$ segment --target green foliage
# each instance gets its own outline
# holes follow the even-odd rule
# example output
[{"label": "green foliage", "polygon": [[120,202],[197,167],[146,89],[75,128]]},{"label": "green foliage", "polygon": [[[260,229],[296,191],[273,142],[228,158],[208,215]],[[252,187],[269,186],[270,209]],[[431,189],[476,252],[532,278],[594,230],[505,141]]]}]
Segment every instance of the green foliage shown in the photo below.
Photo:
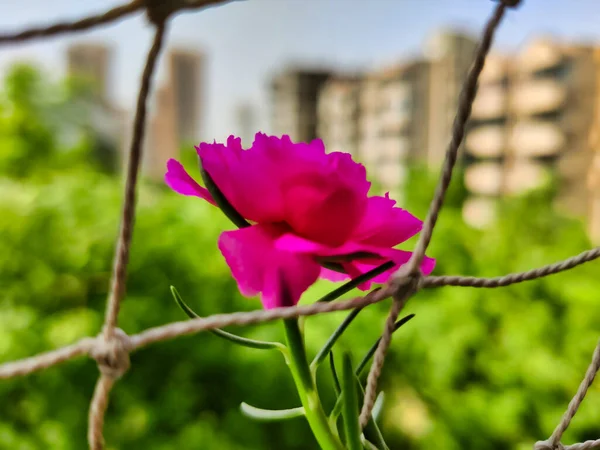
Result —
[{"label": "green foliage", "polygon": [[[422,291],[410,300],[403,314],[414,313],[417,317],[395,334],[381,384],[387,395],[380,424],[390,448],[427,449],[527,449],[550,434],[583,376],[598,337],[600,281],[597,262],[555,276],[502,289],[443,288]],[[78,152],[60,141],[63,123],[51,123],[43,112],[55,108],[64,92],[48,85],[36,71],[20,67],[7,79],[0,108],[0,361],[5,362],[66,344],[100,331],[108,285],[121,200],[120,184],[90,161],[89,145]],[[106,419],[106,438],[110,449],[312,449],[317,447],[303,418],[274,423],[258,423],[241,414],[242,401],[263,409],[286,409],[299,405],[289,373],[279,354],[240,347],[208,333],[157,344],[132,355],[132,368],[115,387]],[[221,230],[234,228],[216,209],[196,199],[178,196],[162,187],[142,185],[126,295],[119,324],[128,333],[187,318],[173,301],[168,287],[174,285],[199,315],[260,308],[259,301],[241,298],[215,243]],[[435,273],[493,276],[535,267],[573,255],[590,247],[581,223],[551,212],[548,192],[542,191],[500,205],[500,221],[492,228],[481,232],[463,225],[460,209],[465,189],[453,183],[428,253],[439,260]],[[47,449],[68,450],[85,448],[87,409],[98,373],[94,363],[82,358],[31,376],[0,382],[0,449]],[[367,352],[380,333],[389,302],[363,309],[336,345],[350,350],[355,360]],[[565,437],[566,443],[600,437],[599,388],[593,386]],[[424,219],[436,178],[417,168],[410,174],[405,207]],[[341,312],[307,319],[305,325],[309,358],[313,357],[348,313]],[[228,330],[254,339],[282,341],[281,323]],[[317,374],[327,412],[336,400],[328,368]],[[323,282],[313,287],[301,302],[311,302],[329,291],[335,285]]]},{"label": "green foliage", "polygon": [[81,170],[85,168],[102,169],[110,172],[115,170],[117,165],[117,152],[114,144],[94,130],[91,124],[92,109],[94,104],[91,100],[91,88],[85,80],[69,79],[54,84],[46,79],[38,69],[30,65],[20,64],[12,67],[5,79],[5,86],[0,96],[0,172],[16,177],[48,176],[50,172]]}]

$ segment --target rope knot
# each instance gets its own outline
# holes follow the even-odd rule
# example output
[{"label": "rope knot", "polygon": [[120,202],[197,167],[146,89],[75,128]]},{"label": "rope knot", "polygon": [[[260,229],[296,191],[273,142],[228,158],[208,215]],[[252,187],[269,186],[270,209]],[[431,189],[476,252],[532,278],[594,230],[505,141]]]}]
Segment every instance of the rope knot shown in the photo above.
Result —
[{"label": "rope knot", "polygon": [[146,13],[149,21],[156,26],[160,26],[165,23],[170,16],[176,11],[180,8],[180,1],[149,0],[143,0],[146,9]]},{"label": "rope knot", "polygon": [[96,343],[89,355],[96,360],[99,369],[102,374],[114,380],[118,379],[129,369],[130,365],[129,349],[131,348],[130,340],[127,334],[119,328],[115,328],[108,339],[102,332],[96,339]]},{"label": "rope knot", "polygon": [[401,297],[407,295],[411,295],[421,289],[424,283],[424,276],[418,268],[416,270],[412,270],[409,264],[405,264],[396,271],[392,277],[389,283],[394,292],[393,296]]},{"label": "rope knot", "polygon": [[553,444],[550,440],[546,440],[544,441],[539,441],[534,444],[534,450],[565,450],[566,448],[563,444],[559,442],[555,444]]},{"label": "rope knot", "polygon": [[511,8],[515,8],[519,6],[521,2],[521,0],[500,0],[505,6]]}]

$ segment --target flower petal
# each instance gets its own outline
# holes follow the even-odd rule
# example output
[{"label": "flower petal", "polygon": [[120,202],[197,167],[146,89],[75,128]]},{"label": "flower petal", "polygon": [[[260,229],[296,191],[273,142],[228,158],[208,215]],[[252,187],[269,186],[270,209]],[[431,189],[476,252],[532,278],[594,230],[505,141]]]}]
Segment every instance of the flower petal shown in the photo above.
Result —
[{"label": "flower petal", "polygon": [[363,215],[366,207],[366,197],[357,192],[353,186],[343,184],[334,176],[326,172],[319,172],[317,167],[311,172],[307,172],[299,176],[293,177],[287,180],[283,187],[286,209],[286,221],[295,232],[310,239],[330,245],[337,246],[343,243],[352,234],[357,223]]},{"label": "flower petal", "polygon": [[167,162],[167,171],[164,178],[167,185],[177,193],[188,196],[196,196],[202,198],[215,205],[215,203],[207,189],[199,185],[186,171],[181,163],[173,159],[169,159]]},{"label": "flower petal", "polygon": [[320,269],[318,264],[308,255],[298,254],[277,250],[274,245],[275,239],[283,233],[281,227],[270,225],[260,225],[222,233],[219,239],[219,247],[237,282],[241,293],[245,296],[254,296],[262,292],[262,302],[265,309],[269,309],[282,306],[291,306],[296,304],[305,290],[317,280]]},{"label": "flower petal", "polygon": [[[364,283],[358,286],[359,289],[365,291],[371,289],[372,283],[381,284],[386,283],[392,274],[396,272],[400,267],[408,262],[413,252],[409,252],[396,249],[388,249],[381,252],[382,259],[356,260],[343,265],[350,278],[355,278],[375,268],[381,264],[391,260],[395,263],[394,267]],[[435,266],[435,259],[425,256],[421,264],[420,268],[423,275],[429,275],[433,270]]]},{"label": "flower petal", "polygon": [[343,273],[322,267],[320,273],[319,277],[326,280],[335,282],[339,282],[347,280],[350,278],[348,274],[347,273]]},{"label": "flower petal", "polygon": [[396,203],[387,193],[385,197],[375,196],[368,198],[367,209],[360,224],[356,228],[352,236],[352,240],[370,245],[381,247],[392,247],[407,240],[419,232],[422,227],[422,221],[411,214],[407,211],[394,206]]},{"label": "flower petal", "polygon": [[286,252],[277,252],[276,259],[269,267],[265,277],[265,281],[261,299],[265,309],[270,309],[278,307],[295,306],[299,301],[303,293],[313,284],[317,281],[320,271],[320,266],[312,259],[303,255],[299,255]]},{"label": "flower petal", "polygon": [[[335,274],[326,269],[322,269],[320,276],[331,281],[340,281],[356,277],[373,269],[381,264],[391,260],[396,263],[394,267],[376,277],[372,281],[362,284],[359,288],[366,290],[370,288],[372,282],[385,283],[391,274],[410,259],[412,252],[391,248],[383,248],[359,243],[349,242],[337,248],[332,248],[327,246],[290,233],[284,233],[275,240],[275,247],[281,250],[306,254],[314,257],[329,258],[333,260],[342,256],[351,255],[362,255],[369,254],[374,256],[359,257],[352,261],[341,262],[347,274]],[[425,256],[420,268],[424,275],[429,275],[435,267],[435,260]]]},{"label": "flower petal", "polygon": [[325,257],[332,256],[342,256],[360,252],[364,252],[375,247],[353,242],[346,242],[339,246],[331,246],[302,237],[290,232],[285,232],[276,239],[275,245],[277,249],[284,250],[296,253],[310,254],[314,256],[321,256]]},{"label": "flower petal", "polygon": [[276,166],[263,155],[241,149],[241,139],[230,136],[226,145],[215,143],[201,143],[196,149],[203,168],[209,174],[216,185],[230,203],[244,218],[257,222],[276,222],[283,221],[284,215],[284,208],[281,193],[277,186],[278,172]]},{"label": "flower petal", "polygon": [[370,187],[364,166],[355,162],[349,154],[337,152],[326,154],[322,140],[315,140],[309,143],[293,143],[287,134],[280,138],[257,133],[251,148],[243,151],[240,139],[230,136],[226,145],[216,143],[202,143],[196,148],[203,167],[234,208],[246,219],[261,223],[286,222],[301,235],[334,245],[340,244],[349,236],[360,221],[366,209],[367,194]]}]

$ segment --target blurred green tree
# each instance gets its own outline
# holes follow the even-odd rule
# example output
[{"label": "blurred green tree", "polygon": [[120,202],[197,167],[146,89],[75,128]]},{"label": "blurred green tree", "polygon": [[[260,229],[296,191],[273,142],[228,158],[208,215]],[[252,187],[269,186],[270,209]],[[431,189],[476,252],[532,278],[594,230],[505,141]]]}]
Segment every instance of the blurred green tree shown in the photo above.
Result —
[{"label": "blurred green tree", "polygon": [[[496,449],[530,449],[533,441],[548,436],[577,388],[597,340],[600,311],[595,294],[600,288],[597,262],[562,274],[502,289],[445,288],[422,291],[408,303],[405,313],[416,313],[416,318],[398,332],[386,364],[382,386],[388,395],[381,424],[391,448]],[[86,143],[66,148],[59,138],[70,121],[49,121],[42,111],[53,111],[63,93],[56,85],[47,86],[40,73],[20,66],[7,78],[0,110],[0,361],[12,360],[57,347],[98,332],[102,322],[120,206],[121,187],[94,160]],[[274,424],[253,423],[238,411],[242,401],[267,409],[299,406],[289,374],[279,353],[240,348],[207,333],[158,344],[132,355],[132,368],[117,385],[111,399],[105,433],[109,449],[313,449],[317,447],[303,419]],[[126,297],[121,314],[121,327],[129,333],[186,318],[172,300],[168,286],[175,285],[186,301],[201,315],[259,308],[259,301],[241,298],[215,243],[220,231],[233,228],[216,210],[191,198],[178,196],[160,186],[142,184]],[[580,222],[556,214],[548,207],[552,191],[543,190],[500,204],[500,221],[484,232],[463,225],[460,207],[466,193],[460,183],[453,183],[428,253],[439,260],[435,273],[492,276],[543,265],[582,251],[590,246]],[[98,372],[93,362],[82,358],[34,375],[0,382],[0,449],[84,449],[88,404]],[[379,334],[389,303],[382,303],[364,310],[339,342],[359,359]],[[414,168],[409,175],[404,206],[423,219],[437,178],[423,169]],[[565,438],[570,442],[600,437],[599,412],[593,405],[600,400],[600,389],[593,387]],[[336,313],[307,319],[306,326],[309,353],[313,355],[346,314]],[[275,340],[282,337],[278,322],[234,330],[250,337]],[[327,367],[318,372],[328,407],[333,403]],[[333,286],[323,281],[312,288],[302,302],[310,302]],[[191,149],[185,158],[191,172],[196,165]]]},{"label": "blurred green tree", "polygon": [[110,113],[106,106],[94,99],[92,87],[88,81],[75,77],[53,82],[43,75],[41,71],[34,66],[26,64],[17,64],[10,69],[5,79],[5,85],[0,95],[0,172],[16,177],[27,177],[46,175],[53,171],[77,170],[89,167],[115,173],[118,166],[118,150],[115,145],[116,140],[109,139],[99,130],[98,122],[108,120]]}]

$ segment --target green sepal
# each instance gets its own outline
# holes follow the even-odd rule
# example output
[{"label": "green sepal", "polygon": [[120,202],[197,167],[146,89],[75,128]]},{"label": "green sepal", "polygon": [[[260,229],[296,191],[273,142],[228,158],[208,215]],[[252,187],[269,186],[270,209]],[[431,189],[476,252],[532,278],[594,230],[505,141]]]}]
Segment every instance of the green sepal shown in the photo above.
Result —
[{"label": "green sepal", "polygon": [[240,406],[240,409],[243,414],[255,420],[268,422],[281,421],[292,419],[305,416],[305,411],[303,407],[298,407],[289,409],[277,410],[273,410],[258,408],[243,402]]},{"label": "green sepal", "polygon": [[[220,329],[213,329],[209,331],[217,336],[239,345],[249,348],[268,350],[276,349],[280,351],[285,355],[287,355],[287,349],[283,344],[276,342],[263,341],[246,338],[230,333]],[[177,304],[186,314],[191,319],[197,318],[201,317],[193,311],[183,300],[174,286],[170,287],[173,296]]]}]

